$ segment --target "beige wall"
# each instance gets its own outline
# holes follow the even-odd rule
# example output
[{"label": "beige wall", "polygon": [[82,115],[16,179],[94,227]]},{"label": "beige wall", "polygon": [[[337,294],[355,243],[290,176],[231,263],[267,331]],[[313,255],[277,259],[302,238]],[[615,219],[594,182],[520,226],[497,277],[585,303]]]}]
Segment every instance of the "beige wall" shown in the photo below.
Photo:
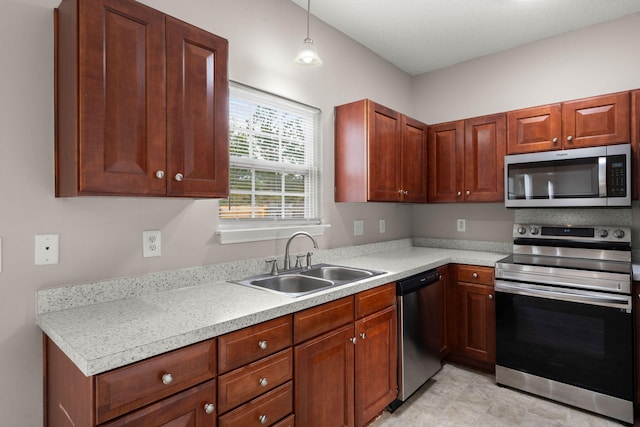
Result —
[{"label": "beige wall", "polygon": [[[284,241],[220,246],[215,239],[217,201],[146,198],[90,198],[56,199],[53,195],[53,38],[52,11],[59,0],[0,0],[0,50],[3,60],[0,82],[0,229],[3,260],[0,285],[0,424],[10,426],[41,426],[42,414],[41,334],[35,324],[35,291],[41,288],[208,264],[249,257],[280,255]],[[290,63],[305,33],[305,12],[287,0],[143,0],[147,4],[220,35],[230,40],[230,78],[316,106],[323,110],[324,170],[323,188],[325,221],[333,225],[319,241],[322,249],[418,235],[459,238],[448,226],[448,218],[467,217],[468,238],[487,240],[511,217],[500,205],[415,207],[392,204],[333,204],[333,106],[366,97],[430,123],[564,99],[640,86],[638,16],[596,28],[591,38],[599,39],[602,34],[617,39],[615,50],[590,41],[586,50],[583,42],[592,32],[550,40],[525,48],[524,52],[552,51],[552,57],[541,53],[536,69],[555,66],[560,74],[532,80],[536,73],[527,73],[528,80],[509,73],[523,73],[522,56],[516,50],[413,79],[330,27],[312,19],[311,33],[326,64],[319,69],[303,70]],[[60,233],[60,265],[33,266],[35,233]],[[162,229],[163,253],[161,258],[141,259],[141,230]],[[579,51],[581,84],[570,72],[570,61],[558,61],[569,48]],[[357,238],[351,237],[353,219],[365,219],[365,236]],[[598,52],[619,53],[614,64],[603,61]],[[377,234],[377,224],[379,218],[387,219],[387,233]],[[517,88],[506,84],[509,80],[520,83]]]},{"label": "beige wall", "polygon": [[[217,224],[217,201],[146,198],[54,198],[53,162],[53,9],[61,0],[0,0],[0,50],[3,59],[0,83],[0,231],[3,261],[0,281],[0,426],[40,426],[42,422],[42,373],[40,333],[34,322],[35,291],[41,288],[215,263],[235,259],[280,255],[284,252],[283,241],[220,246],[214,234]],[[325,221],[333,225],[319,241],[321,249],[411,236],[411,207],[391,205],[333,204],[333,105],[368,97],[401,111],[411,109],[410,77],[327,25],[312,20],[311,33],[325,62],[322,68],[309,70],[297,67],[291,63],[306,32],[306,12],[288,0],[144,0],[151,6],[227,38],[230,43],[230,78],[319,107],[323,112],[324,159],[323,188]],[[60,233],[60,265],[34,267],[34,237],[35,233]],[[141,232],[148,229],[162,229],[162,258],[142,259]],[[352,238],[352,221],[357,218],[365,220],[365,236]],[[377,218],[387,219],[387,232],[381,235],[377,232]]]},{"label": "beige wall", "polygon": [[[431,124],[580,98],[626,90],[640,88],[640,13],[503,52],[463,63],[441,70],[414,77],[412,82],[416,117]],[[413,216],[414,235],[419,236],[477,240],[510,241],[515,211],[504,208],[503,204],[474,204],[423,205],[414,207]],[[456,218],[467,218],[467,233],[456,232]],[[640,232],[637,225],[633,231],[634,240],[640,238]],[[638,208],[634,204],[634,213]]]}]

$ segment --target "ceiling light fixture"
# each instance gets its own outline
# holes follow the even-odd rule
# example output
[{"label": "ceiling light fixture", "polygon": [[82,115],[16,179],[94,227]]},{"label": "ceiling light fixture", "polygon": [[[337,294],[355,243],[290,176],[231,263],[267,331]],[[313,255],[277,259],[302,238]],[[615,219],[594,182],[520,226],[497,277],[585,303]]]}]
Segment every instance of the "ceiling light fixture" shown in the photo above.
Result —
[{"label": "ceiling light fixture", "polygon": [[319,57],[318,52],[312,40],[309,36],[310,3],[310,0],[308,0],[307,17],[307,35],[302,44],[294,61],[296,64],[307,67],[316,67],[322,65],[323,62],[321,58]]}]

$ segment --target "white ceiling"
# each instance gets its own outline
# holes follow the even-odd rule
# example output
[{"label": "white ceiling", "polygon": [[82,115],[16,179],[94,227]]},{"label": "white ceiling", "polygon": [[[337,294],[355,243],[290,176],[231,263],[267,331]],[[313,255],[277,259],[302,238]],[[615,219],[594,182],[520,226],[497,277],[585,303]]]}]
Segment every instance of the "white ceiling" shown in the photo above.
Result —
[{"label": "white ceiling", "polygon": [[[311,14],[342,32],[408,73],[414,75],[449,66],[454,64],[623,16],[640,12],[640,0],[312,0],[311,5]],[[322,57],[322,49],[332,48],[320,40],[314,39],[313,21],[309,32]],[[291,0],[306,10],[308,0]]]}]

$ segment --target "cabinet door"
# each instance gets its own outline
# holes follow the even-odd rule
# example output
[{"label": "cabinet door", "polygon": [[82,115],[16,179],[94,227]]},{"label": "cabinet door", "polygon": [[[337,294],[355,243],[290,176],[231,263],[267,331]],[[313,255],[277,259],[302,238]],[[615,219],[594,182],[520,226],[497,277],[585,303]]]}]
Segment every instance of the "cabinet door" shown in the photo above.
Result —
[{"label": "cabinet door", "polygon": [[634,373],[635,371],[635,403],[640,405],[640,313],[638,313],[640,297],[640,282],[634,280],[633,287],[635,297],[633,300],[633,310],[635,334],[634,338],[635,366]]},{"label": "cabinet door", "polygon": [[369,180],[368,187],[368,201],[400,201],[400,172],[399,165],[401,137],[401,118],[399,113],[370,101],[368,115],[368,129],[369,133],[368,144],[368,153],[369,158],[368,163]]},{"label": "cabinet door", "polygon": [[295,425],[301,427],[354,426],[354,345],[352,341],[356,333],[352,324],[333,331],[295,347],[294,354],[295,412]]},{"label": "cabinet door", "polygon": [[[120,0],[78,1],[79,51],[77,58],[69,57],[70,52],[62,47],[67,44],[60,39],[58,100],[76,96],[79,102],[77,123],[72,107],[58,110],[59,135],[57,170],[59,174],[58,195],[75,195],[72,189],[66,188],[75,180],[71,175],[77,173],[77,193],[92,194],[108,193],[117,194],[165,194],[165,180],[155,177],[156,170],[165,170],[165,97],[164,14],[135,2]],[[78,94],[71,92],[72,85],[61,73],[68,72],[69,65],[64,62],[78,60]],[[69,129],[69,124],[79,130],[79,147],[71,143],[75,129]],[[74,156],[69,151],[78,150]]]},{"label": "cabinet door", "polygon": [[398,390],[397,381],[397,347],[396,306],[391,307],[362,319],[356,322],[357,342],[355,348],[355,376],[356,380],[355,401],[356,426],[364,426],[376,416],[397,397]]},{"label": "cabinet door", "polygon": [[400,190],[403,190],[402,199],[403,202],[425,203],[427,199],[427,126],[420,122],[404,116],[402,118],[402,160],[399,166],[401,171],[402,182]]},{"label": "cabinet door", "polygon": [[507,113],[507,148],[508,154],[516,154],[543,151],[553,150],[562,148],[561,104],[553,104],[544,106],[530,108],[513,111]]},{"label": "cabinet door", "polygon": [[639,161],[640,152],[639,154],[640,138],[640,90],[636,90],[631,93],[631,137],[632,161],[633,178],[632,185],[632,197],[635,201],[640,198],[640,175],[637,170],[640,166]]},{"label": "cabinet door", "polygon": [[428,132],[428,202],[457,202],[463,200],[461,191],[458,187],[463,184],[464,142],[464,121],[457,121],[430,126]]},{"label": "cabinet door", "polygon": [[506,137],[505,114],[498,114],[465,120],[464,177],[464,201],[485,202],[497,202],[504,201],[504,156],[506,151],[505,142]]},{"label": "cabinet door", "polygon": [[227,197],[229,190],[228,166],[229,162],[228,141],[228,75],[227,66],[228,44],[227,40],[167,16],[166,21],[167,44],[167,127],[168,161],[167,194],[177,196],[210,197]]},{"label": "cabinet door", "polygon": [[459,308],[460,312],[459,337],[460,350],[464,355],[476,360],[489,363],[495,363],[495,312],[492,286],[462,282],[458,282]]},{"label": "cabinet door", "polygon": [[625,143],[629,142],[629,132],[630,128],[629,115],[630,98],[629,92],[600,96],[562,103],[562,118],[564,145],[565,149]]},{"label": "cabinet door", "polygon": [[161,426],[172,427],[215,427],[217,422],[215,409],[216,395],[216,388],[215,379],[178,394],[160,401],[135,412],[103,425],[105,427],[118,427],[125,426],[132,427]]}]

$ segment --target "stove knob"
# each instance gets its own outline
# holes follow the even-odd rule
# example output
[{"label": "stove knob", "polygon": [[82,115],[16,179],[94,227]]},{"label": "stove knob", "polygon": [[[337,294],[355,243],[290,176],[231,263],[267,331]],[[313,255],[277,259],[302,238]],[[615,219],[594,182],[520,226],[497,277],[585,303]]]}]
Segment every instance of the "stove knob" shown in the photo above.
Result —
[{"label": "stove knob", "polygon": [[615,237],[620,239],[624,237],[625,236],[625,232],[623,230],[617,229],[619,230],[615,230],[613,234],[614,236]]},{"label": "stove knob", "polygon": [[601,229],[599,232],[599,237],[604,238],[608,237],[608,230],[604,229]]},{"label": "stove knob", "polygon": [[538,227],[532,226],[530,230],[530,232],[532,235],[536,235],[540,232],[539,231]]},{"label": "stove knob", "polygon": [[521,226],[520,225],[517,229],[518,234],[523,235],[526,233],[526,228]]}]

